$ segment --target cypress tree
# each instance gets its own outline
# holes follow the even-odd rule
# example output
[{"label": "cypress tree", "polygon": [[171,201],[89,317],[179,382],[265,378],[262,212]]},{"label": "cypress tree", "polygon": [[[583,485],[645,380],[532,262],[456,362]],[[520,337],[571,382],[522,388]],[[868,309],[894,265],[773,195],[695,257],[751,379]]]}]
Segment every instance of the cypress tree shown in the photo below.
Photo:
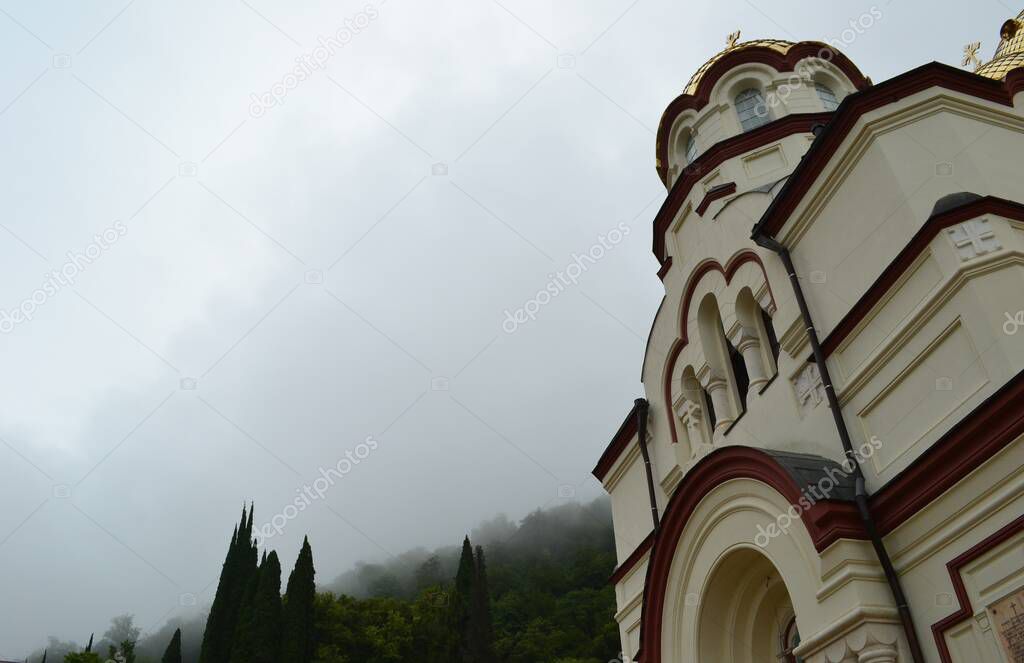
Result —
[{"label": "cypress tree", "polygon": [[470,634],[471,617],[473,610],[473,591],[476,575],[475,561],[472,547],[467,535],[464,540],[450,605],[450,629],[454,638],[452,660],[469,663],[473,661],[473,650]]},{"label": "cypress tree", "polygon": [[282,663],[311,663],[314,653],[314,633],[315,572],[310,544],[306,537],[289,578],[283,604],[283,625],[281,659]]},{"label": "cypress tree", "polygon": [[234,586],[238,581],[236,574],[237,561],[239,554],[239,539],[246,520],[246,511],[243,506],[242,522],[234,528],[214,598],[207,621],[201,646],[200,663],[215,663],[220,660],[224,660],[225,653],[229,650],[229,644],[225,636],[228,629],[231,596]]},{"label": "cypress tree", "polygon": [[472,600],[472,609],[470,623],[470,638],[473,648],[473,660],[477,663],[493,663],[496,659],[494,649],[494,638],[493,625],[490,608],[490,600],[484,552],[482,546],[476,546],[475,571]]},{"label": "cypress tree", "polygon": [[161,659],[161,663],[182,663],[181,644],[181,629],[177,628],[170,642]]},{"label": "cypress tree", "polygon": [[271,551],[255,576],[250,580],[236,630],[231,654],[230,663],[278,663],[281,643],[281,627],[282,611],[280,589],[280,565],[276,552]]},{"label": "cypress tree", "polygon": [[199,663],[223,663],[229,660],[236,627],[243,597],[250,580],[256,572],[256,547],[252,540],[253,509],[250,505],[248,511],[243,507],[241,520],[234,530],[222,570],[217,589],[207,622],[201,647]]},{"label": "cypress tree", "polygon": [[93,644],[94,634],[91,634],[90,637],[89,641],[84,651],[84,653],[90,653]]}]

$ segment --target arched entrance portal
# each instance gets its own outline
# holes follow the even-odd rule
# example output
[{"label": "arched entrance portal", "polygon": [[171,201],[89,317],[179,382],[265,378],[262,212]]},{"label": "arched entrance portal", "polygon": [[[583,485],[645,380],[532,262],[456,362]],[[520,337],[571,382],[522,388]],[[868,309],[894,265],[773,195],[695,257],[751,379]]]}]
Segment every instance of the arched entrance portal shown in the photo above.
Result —
[{"label": "arched entrance portal", "polygon": [[702,662],[730,661],[736,663],[793,663],[800,661],[790,652],[800,642],[793,605],[785,585],[774,565],[756,549],[743,547],[726,554],[714,571],[700,601],[698,624],[698,660]]}]

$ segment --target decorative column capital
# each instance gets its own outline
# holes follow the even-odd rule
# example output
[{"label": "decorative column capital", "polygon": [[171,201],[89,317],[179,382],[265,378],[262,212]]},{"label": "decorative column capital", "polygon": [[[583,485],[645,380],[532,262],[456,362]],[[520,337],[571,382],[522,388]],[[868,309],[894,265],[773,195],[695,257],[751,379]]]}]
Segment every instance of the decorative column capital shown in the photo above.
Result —
[{"label": "decorative column capital", "polygon": [[898,655],[895,645],[879,643],[875,643],[867,646],[858,653],[857,658],[857,663],[896,663]]}]

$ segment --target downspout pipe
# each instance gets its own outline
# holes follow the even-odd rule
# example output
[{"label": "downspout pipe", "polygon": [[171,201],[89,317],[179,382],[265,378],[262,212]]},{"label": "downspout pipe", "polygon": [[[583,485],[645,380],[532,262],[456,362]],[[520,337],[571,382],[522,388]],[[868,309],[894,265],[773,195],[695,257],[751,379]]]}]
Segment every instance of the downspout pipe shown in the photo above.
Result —
[{"label": "downspout pipe", "polygon": [[896,571],[879,533],[870,507],[866,485],[861,467],[853,446],[828,369],[825,358],[807,303],[788,249],[774,238],[764,235],[756,226],[752,238],[759,245],[776,253],[783,262],[791,284],[811,346],[814,359],[822,381],[835,425],[849,465],[853,471],[855,482],[855,503],[863,525],[881,566],[895,601],[899,616],[912,658],[915,663],[924,663],[925,659],[915,630],[910,608]]},{"label": "downspout pipe", "polygon": [[652,467],[646,438],[649,404],[646,399],[638,398],[634,404],[637,420],[637,435],[642,457],[644,463],[654,532],[658,532],[660,528],[660,518],[656,498]]}]

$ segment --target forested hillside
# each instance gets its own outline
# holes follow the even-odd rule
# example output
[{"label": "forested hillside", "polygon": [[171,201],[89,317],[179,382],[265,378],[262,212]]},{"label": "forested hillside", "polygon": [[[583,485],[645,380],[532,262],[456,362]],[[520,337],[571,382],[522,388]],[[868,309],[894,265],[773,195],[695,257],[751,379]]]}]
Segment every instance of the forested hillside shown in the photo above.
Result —
[{"label": "forested hillside", "polygon": [[[134,663],[246,663],[263,660],[302,663],[353,663],[363,661],[406,663],[606,663],[618,657],[618,634],[614,619],[614,592],[607,579],[615,563],[609,504],[603,499],[586,505],[570,504],[530,514],[518,524],[500,516],[475,528],[462,544],[431,551],[417,549],[381,563],[364,563],[313,591],[314,562],[331,553],[305,545],[285,587],[275,552],[257,549],[251,537],[251,511],[235,529],[210,614],[189,622],[173,621],[151,635],[142,638],[128,615],[115,618],[110,629],[89,649],[51,639],[47,660],[95,663],[111,659]],[[33,663],[42,659],[42,649],[28,659]]]}]

